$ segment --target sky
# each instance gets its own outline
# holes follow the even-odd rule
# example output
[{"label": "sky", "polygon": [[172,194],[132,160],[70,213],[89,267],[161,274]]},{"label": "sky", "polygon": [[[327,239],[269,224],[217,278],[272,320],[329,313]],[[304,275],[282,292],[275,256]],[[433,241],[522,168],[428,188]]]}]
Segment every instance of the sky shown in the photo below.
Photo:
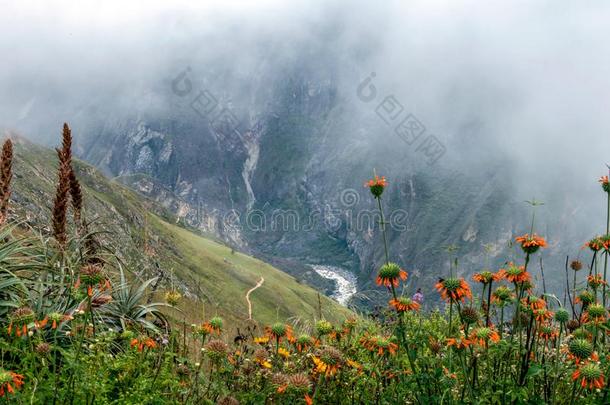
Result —
[{"label": "sky", "polygon": [[272,78],[290,61],[309,53],[319,60],[316,68],[339,75],[338,86],[344,97],[357,105],[354,92],[358,80],[375,71],[377,88],[396,97],[448,146],[448,161],[464,170],[481,170],[481,165],[493,159],[508,159],[513,163],[507,177],[523,186],[522,194],[535,194],[541,189],[573,190],[588,199],[598,198],[596,178],[605,173],[605,162],[610,163],[610,85],[610,2],[429,0],[397,1],[234,1],[27,1],[11,2],[2,0],[0,18],[0,51],[4,57],[0,70],[0,128],[22,131],[45,142],[44,128],[81,105],[99,100],[129,100],[191,63],[203,74],[228,70],[240,81],[261,75]]}]

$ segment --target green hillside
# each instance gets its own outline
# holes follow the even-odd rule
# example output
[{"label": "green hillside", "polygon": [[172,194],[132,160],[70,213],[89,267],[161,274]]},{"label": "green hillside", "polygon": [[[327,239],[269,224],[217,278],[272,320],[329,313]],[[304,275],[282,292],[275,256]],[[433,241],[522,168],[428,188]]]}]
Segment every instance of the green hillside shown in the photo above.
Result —
[{"label": "green hillside", "polygon": [[[243,324],[248,318],[248,309],[245,294],[263,278],[262,286],[251,293],[252,317],[256,322],[269,323],[278,319],[297,318],[306,324],[318,318],[320,306],[324,318],[333,321],[343,320],[351,312],[331,299],[321,295],[319,306],[317,291],[270,265],[247,255],[234,251],[208,235],[204,236],[176,225],[176,218],[157,204],[119,183],[108,179],[92,167],[77,160],[74,165],[85,196],[85,214],[104,245],[109,247],[133,272],[133,276],[143,278],[162,277],[163,282],[156,288],[159,298],[172,285],[180,291],[184,298],[178,307],[184,312],[171,311],[175,317],[191,322],[201,321],[203,316],[222,315],[233,325]],[[56,157],[54,152],[19,138],[15,142],[14,182],[10,214],[13,221],[49,232],[49,221],[56,178]]]}]

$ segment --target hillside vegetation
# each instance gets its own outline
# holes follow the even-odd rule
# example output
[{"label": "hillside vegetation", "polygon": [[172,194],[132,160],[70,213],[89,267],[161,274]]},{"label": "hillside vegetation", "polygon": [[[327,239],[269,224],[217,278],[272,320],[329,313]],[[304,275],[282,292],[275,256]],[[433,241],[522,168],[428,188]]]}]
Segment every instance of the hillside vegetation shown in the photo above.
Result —
[{"label": "hillside vegetation", "polygon": [[[71,158],[69,127],[65,126],[53,198],[49,231],[37,233],[7,214],[12,200],[12,142],[3,143],[0,178],[0,399],[19,403],[148,404],[291,404],[508,403],[596,404],[609,402],[610,364],[607,272],[610,252],[610,182],[607,175],[599,180],[608,205],[605,235],[593,237],[584,246],[592,256],[588,266],[577,260],[566,264],[566,294],[562,299],[545,292],[545,279],[541,269],[542,286],[534,285],[532,261],[550,244],[536,232],[535,211],[540,204],[532,200],[531,228],[514,240],[514,257],[499,269],[482,269],[469,280],[458,276],[459,263],[453,246],[446,247],[450,260],[449,274],[434,285],[446,307],[424,314],[421,294],[410,295],[409,273],[391,259],[384,222],[384,194],[389,182],[376,175],[367,184],[381,216],[382,259],[374,282],[386,296],[387,306],[357,318],[326,300],[316,308],[317,295],[271,267],[168,222],[162,213],[146,214],[156,209],[124,188],[109,183],[81,186]],[[101,232],[92,231],[94,225],[84,220],[83,191],[96,195],[88,204],[113,207],[118,220]],[[270,319],[263,329],[253,321],[245,322],[239,304],[247,287],[254,307],[253,317]],[[132,256],[127,249],[107,249],[130,232],[139,234],[141,255]],[[149,278],[160,263],[176,266],[167,283],[159,288],[159,276]],[[213,310],[186,296],[204,287]],[[237,335],[221,312],[243,322]],[[126,226],[127,218],[143,215],[139,228]],[[191,326],[184,322],[183,313],[202,314]],[[14,196],[25,205],[27,198]]]},{"label": "hillside vegetation", "polygon": [[[151,200],[145,198],[121,184],[106,178],[94,168],[76,159],[72,164],[83,189],[85,216],[99,240],[129,268],[134,270],[133,277],[161,277],[158,291],[164,291],[172,285],[183,294],[185,300],[178,306],[184,313],[175,316],[186,316],[189,323],[199,320],[203,314],[224,316],[234,326],[242,324],[249,317],[245,293],[263,277],[265,282],[251,297],[254,320],[264,323],[286,318],[302,318],[302,322],[319,318],[320,306],[323,317],[337,322],[349,315],[349,311],[323,295],[318,303],[318,292],[281,271],[259,260],[235,251],[209,236],[207,237],[176,225],[177,220],[173,215]],[[34,229],[48,233],[55,189],[57,160],[54,152],[20,138],[15,141],[13,193],[11,197],[10,218],[13,223],[27,224]]]}]

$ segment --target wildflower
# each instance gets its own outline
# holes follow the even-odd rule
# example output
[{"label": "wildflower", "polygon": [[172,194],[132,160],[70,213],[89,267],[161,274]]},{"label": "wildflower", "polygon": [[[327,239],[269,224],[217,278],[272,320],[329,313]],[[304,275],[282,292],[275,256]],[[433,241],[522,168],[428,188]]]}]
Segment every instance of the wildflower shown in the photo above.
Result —
[{"label": "wildflower", "polygon": [[259,344],[264,345],[268,343],[270,339],[269,336],[264,336],[260,337],[255,337],[253,342]]},{"label": "wildflower", "polygon": [[42,329],[47,325],[48,321],[48,317],[43,318],[45,319],[39,320],[34,321],[34,322],[36,329]]},{"label": "wildflower", "polygon": [[471,291],[469,286],[463,278],[449,278],[438,282],[435,287],[440,293],[442,298],[446,300],[455,302],[460,301],[464,301],[465,297],[471,298],[472,296]]},{"label": "wildflower", "polygon": [[587,247],[594,252],[597,252],[603,248],[604,246],[602,239],[599,237],[594,237],[594,238],[585,243],[584,247]]},{"label": "wildflower", "polygon": [[389,354],[390,355],[394,355],[398,349],[398,345],[391,340],[393,339],[380,336],[376,336],[370,337],[365,335],[360,341],[361,345],[370,351],[376,353],[381,356]]},{"label": "wildflower", "polygon": [[578,360],[583,360],[587,358],[593,354],[593,346],[588,340],[580,338],[576,338],[571,340],[568,345],[568,348],[571,355]]},{"label": "wildflower", "polygon": [[374,198],[379,198],[382,194],[384,190],[387,185],[387,180],[386,182],[385,176],[380,177],[376,175],[375,174],[374,178],[365,183],[365,187],[369,188]]},{"label": "wildflower", "polygon": [[492,294],[492,301],[500,306],[504,306],[512,302],[514,296],[512,290],[505,286],[499,286]]},{"label": "wildflower", "polygon": [[577,271],[581,270],[583,266],[581,261],[577,260],[572,260],[570,264],[570,268],[575,271]]},{"label": "wildflower", "polygon": [[393,299],[389,302],[390,306],[394,307],[397,312],[418,311],[420,307],[420,304],[407,297],[400,297],[397,299]]},{"label": "wildflower", "polygon": [[499,335],[493,328],[489,327],[481,327],[474,329],[469,338],[472,343],[476,343],[482,346],[487,346],[490,340],[495,343],[499,341],[500,339]]},{"label": "wildflower", "polygon": [[464,349],[471,345],[473,342],[466,338],[462,336],[458,337],[452,338],[447,338],[446,343],[448,347],[455,347],[455,349],[459,350]]},{"label": "wildflower", "polygon": [[288,376],[282,373],[276,373],[271,376],[271,385],[273,385],[276,389],[277,393],[283,393],[286,389],[288,386]]},{"label": "wildflower", "polygon": [[220,316],[216,316],[212,318],[211,318],[209,322],[209,326],[213,332],[219,334],[222,332],[223,328],[223,320]]},{"label": "wildflower", "polygon": [[213,339],[208,342],[205,347],[207,354],[214,363],[218,363],[222,360],[226,358],[227,354],[228,348],[227,344],[222,341],[217,339]]},{"label": "wildflower", "polygon": [[13,147],[11,139],[7,139],[4,143],[2,149],[2,153],[0,167],[0,225],[7,221],[8,214],[8,207],[10,195],[11,195],[10,184],[12,177]]},{"label": "wildflower", "polygon": [[599,286],[603,285],[607,285],[607,282],[603,279],[601,275],[589,275],[587,278],[587,282],[590,288],[594,290],[596,290]]},{"label": "wildflower", "polygon": [[554,328],[548,325],[542,325],[539,332],[539,336],[546,341],[551,340],[553,340],[558,337],[558,331]]},{"label": "wildflower", "polygon": [[602,389],[604,386],[604,377],[603,373],[598,364],[592,363],[588,363],[583,365],[576,369],[572,375],[572,381],[580,381],[581,388],[596,389]]},{"label": "wildflower", "polygon": [[278,322],[271,326],[266,327],[266,332],[269,337],[275,339],[279,343],[282,338],[288,338],[292,336],[292,330],[290,326],[282,323]]},{"label": "wildflower", "polygon": [[502,277],[502,272],[494,273],[490,271],[483,271],[479,273],[475,273],[472,277],[473,280],[480,283],[484,285],[490,284],[491,282],[495,282],[499,281]]},{"label": "wildflower", "polygon": [[4,370],[3,368],[0,368],[0,397],[4,397],[7,393],[9,394],[13,394],[16,388],[20,388],[23,384],[24,375],[18,374],[11,371]]},{"label": "wildflower", "polygon": [[384,264],[380,269],[376,281],[377,285],[383,285],[387,287],[392,287],[390,286],[398,287],[400,278],[403,281],[407,279],[407,273],[403,270],[396,264],[391,262]]},{"label": "wildflower", "polygon": [[180,301],[182,297],[182,296],[179,291],[174,290],[166,292],[165,296],[165,300],[169,305],[176,306]]},{"label": "wildflower", "polygon": [[480,318],[479,313],[476,308],[472,307],[465,307],[460,311],[461,318],[464,323],[468,325],[475,324],[479,321]]},{"label": "wildflower", "polygon": [[542,309],[537,309],[533,311],[533,315],[535,319],[538,323],[543,323],[552,318],[554,313],[550,311],[545,308],[540,308]]},{"label": "wildflower", "polygon": [[313,405],[313,400],[307,393],[304,397],[304,402],[305,400],[306,405]]},{"label": "wildflower", "polygon": [[575,298],[575,302],[578,303],[582,303],[585,308],[589,305],[594,302],[596,298],[594,293],[588,290],[585,290]]},{"label": "wildflower", "polygon": [[50,352],[51,348],[50,344],[45,342],[41,342],[36,345],[34,351],[35,349],[35,352],[42,356],[45,356]]},{"label": "wildflower", "polygon": [[518,283],[522,283],[526,281],[530,281],[531,277],[529,273],[525,270],[525,266],[517,266],[510,262],[509,262],[507,267],[504,271],[504,278],[510,282],[517,284]]},{"label": "wildflower", "polygon": [[330,376],[334,375],[338,371],[343,361],[342,355],[340,351],[333,347],[327,346],[318,352],[317,355],[312,357],[312,359],[316,367],[315,371],[320,374],[324,374],[326,376]]},{"label": "wildflower", "polygon": [[347,333],[351,333],[357,325],[358,322],[356,318],[350,317],[345,320],[342,325],[345,332]]},{"label": "wildflower", "polygon": [[606,317],[606,310],[603,305],[595,303],[597,304],[592,304],[588,306],[583,320],[585,322],[601,323],[605,321]]},{"label": "wildflower", "polygon": [[314,339],[310,336],[306,334],[302,334],[296,339],[295,344],[297,351],[300,352],[307,351],[310,347],[314,345]]},{"label": "wildflower", "polygon": [[93,286],[100,286],[101,289],[110,289],[110,285],[109,281],[105,276],[102,267],[97,265],[91,264],[85,266],[81,268],[78,280],[76,284],[77,289],[82,283],[87,289],[87,294],[90,298],[93,294]]},{"label": "wildflower", "polygon": [[570,319],[566,324],[566,328],[571,332],[578,328],[580,325],[579,321],[575,319]]},{"label": "wildflower", "polygon": [[546,307],[546,302],[541,298],[531,295],[524,298],[523,298],[521,302],[523,306],[532,311],[543,309]]},{"label": "wildflower", "polygon": [[13,311],[9,316],[9,325],[7,330],[9,335],[11,335],[14,328],[18,337],[27,335],[28,329],[29,324],[33,322],[35,318],[35,314],[31,308],[27,306],[23,306]]},{"label": "wildflower", "polygon": [[285,359],[288,359],[290,356],[290,351],[289,351],[286,349],[281,347],[279,348],[278,349],[278,354]]},{"label": "wildflower", "polygon": [[608,176],[607,175],[605,176],[601,176],[599,180],[598,180],[600,183],[604,192],[609,193],[610,193],[610,185]]},{"label": "wildflower", "polygon": [[363,366],[359,363],[353,360],[349,359],[347,359],[346,362],[348,366],[359,371],[363,370]]},{"label": "wildflower", "polygon": [[330,334],[333,330],[333,325],[329,322],[323,319],[319,320],[316,324],[316,330],[319,337]]},{"label": "wildflower", "polygon": [[298,392],[299,393],[305,393],[310,391],[311,386],[311,382],[308,375],[305,373],[300,373],[288,376],[288,384],[289,390]]},{"label": "wildflower", "polygon": [[132,348],[136,347],[139,352],[143,352],[144,348],[153,349],[157,347],[156,343],[152,338],[148,337],[143,337],[139,338],[133,338],[130,343],[130,347]]},{"label": "wildflower", "polygon": [[269,369],[273,366],[271,364],[268,360],[268,352],[264,349],[257,349],[253,354],[253,358],[261,367]]},{"label": "wildflower", "polygon": [[555,314],[555,320],[560,323],[562,323],[562,324],[567,322],[569,318],[569,314],[568,311],[563,308],[561,308],[557,310]]},{"label": "wildflower", "polygon": [[547,245],[545,239],[535,234],[530,235],[526,233],[524,235],[516,237],[515,240],[518,243],[520,243],[522,248],[525,253],[532,254],[536,252],[540,248],[545,248]]}]

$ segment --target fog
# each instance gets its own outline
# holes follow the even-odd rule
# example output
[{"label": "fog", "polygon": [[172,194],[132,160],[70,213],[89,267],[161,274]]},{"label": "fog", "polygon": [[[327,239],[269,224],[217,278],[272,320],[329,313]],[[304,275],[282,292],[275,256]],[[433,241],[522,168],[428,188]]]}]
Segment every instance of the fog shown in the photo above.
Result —
[{"label": "fog", "polygon": [[0,51],[4,58],[0,70],[0,128],[20,132],[43,143],[53,143],[62,122],[83,119],[83,108],[98,108],[106,114],[135,106],[163,113],[164,95],[159,90],[188,65],[200,81],[244,107],[265,99],[252,93],[263,92],[290,67],[304,60],[313,79],[332,79],[344,101],[369,114],[375,106],[364,105],[355,95],[358,83],[374,71],[376,88],[383,94],[391,94],[447,147],[440,166],[443,170],[480,171],[488,164],[506,160],[506,181],[519,186],[517,199],[554,195],[548,192],[573,193],[581,203],[570,208],[589,219],[593,212],[603,214],[604,202],[596,179],[607,171],[604,164],[610,161],[610,75],[610,2],[531,1],[391,1],[387,2],[321,1],[244,1],[176,2],[3,2],[0,18]]}]

